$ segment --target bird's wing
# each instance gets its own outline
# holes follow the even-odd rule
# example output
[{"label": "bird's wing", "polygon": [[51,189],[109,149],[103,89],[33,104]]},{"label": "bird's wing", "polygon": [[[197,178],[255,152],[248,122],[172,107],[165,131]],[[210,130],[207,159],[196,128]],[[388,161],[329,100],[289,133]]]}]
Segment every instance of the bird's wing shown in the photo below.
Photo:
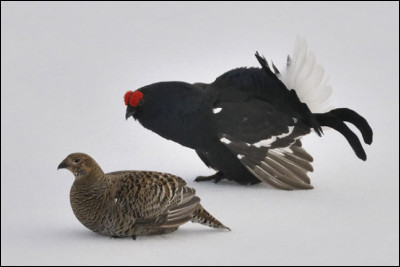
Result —
[{"label": "bird's wing", "polygon": [[314,167],[310,164],[313,160],[312,156],[307,153],[302,147],[301,141],[297,140],[284,147],[268,148],[268,142],[266,142],[264,147],[262,143],[252,144],[237,140],[228,136],[224,136],[221,140],[237,157],[241,164],[242,164],[258,179],[271,185],[279,188],[288,190],[297,189],[312,189],[307,172],[312,172]]},{"label": "bird's wing", "polygon": [[177,198],[176,204],[170,206],[170,208],[168,212],[167,221],[164,225],[164,227],[176,227],[191,220],[194,212],[197,208],[200,202],[200,198],[195,195],[195,190],[192,188],[186,186],[181,188],[180,197]]},{"label": "bird's wing", "polygon": [[285,84],[287,88],[295,90],[300,100],[308,105],[308,106],[313,113],[322,113],[327,112],[330,108],[328,104],[328,99],[332,92],[331,88],[328,84],[328,79],[324,77],[324,68],[317,63],[315,54],[311,51],[309,51],[305,39],[297,38],[294,50],[292,56],[288,56],[286,69],[280,73],[276,71],[278,78]]},{"label": "bird's wing", "polygon": [[305,124],[302,119],[292,114],[283,112],[272,104],[258,99],[248,99],[247,101],[241,102],[227,102],[219,103],[218,107],[221,109],[213,115],[217,126],[218,137],[223,144],[226,145],[245,167],[260,180],[284,189],[305,188],[311,188],[310,181],[306,173],[313,170],[311,164],[312,158],[301,146],[300,137],[310,132],[310,127]]},{"label": "bird's wing", "polygon": [[320,126],[314,121],[310,111],[305,104],[301,103],[293,90],[288,90],[267,65],[264,59],[257,54],[258,59],[264,69],[237,69],[223,75],[208,87],[209,98],[213,104],[212,110],[219,140],[224,143],[246,168],[260,180],[284,189],[305,188],[312,188],[306,173],[312,170],[311,162],[312,158],[301,146],[300,137],[310,132],[310,126],[320,133]]},{"label": "bird's wing", "polygon": [[192,214],[201,200],[195,196],[195,190],[186,186],[186,183],[180,178],[170,174],[154,172],[126,172],[116,185],[115,190],[115,203],[124,209],[124,212],[131,214],[136,220],[135,224],[145,224],[149,223],[164,227],[175,227],[188,221],[192,218]]}]

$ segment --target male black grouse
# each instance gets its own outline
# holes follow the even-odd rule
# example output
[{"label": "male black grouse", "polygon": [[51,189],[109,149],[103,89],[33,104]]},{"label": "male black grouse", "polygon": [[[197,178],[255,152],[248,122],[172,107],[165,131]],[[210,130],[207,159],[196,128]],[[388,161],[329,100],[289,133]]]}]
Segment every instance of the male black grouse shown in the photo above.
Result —
[{"label": "male black grouse", "polygon": [[305,40],[298,39],[292,58],[288,57],[286,70],[281,74],[274,65],[270,68],[265,58],[256,53],[256,57],[262,68],[239,68],[226,72],[210,84],[200,83],[191,84],[183,82],[160,82],[143,87],[133,92],[129,91],[125,94],[126,114],[127,119],[131,116],[136,119],[145,127],[165,138],[194,149],[207,166],[217,170],[216,174],[206,177],[197,177],[195,181],[203,181],[227,179],[242,184],[253,184],[264,182],[276,187],[287,190],[312,188],[307,172],[314,171],[310,163],[314,159],[302,148],[301,137],[314,130],[321,137],[323,126],[331,127],[344,135],[358,157],[366,161],[366,154],[357,136],[343,122],[353,123],[360,131],[366,144],[372,144],[372,130],[365,119],[354,111],[346,108],[334,109],[326,113],[326,102],[332,90],[323,80],[324,69],[316,61],[313,52],[308,52]]}]

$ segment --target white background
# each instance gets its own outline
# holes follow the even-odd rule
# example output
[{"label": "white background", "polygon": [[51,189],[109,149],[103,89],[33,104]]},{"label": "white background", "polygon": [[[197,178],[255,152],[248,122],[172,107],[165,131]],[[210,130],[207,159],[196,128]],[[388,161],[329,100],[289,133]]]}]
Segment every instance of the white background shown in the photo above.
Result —
[{"label": "white background", "polygon": [[[399,261],[399,10],[399,3],[99,3],[19,3],[1,2],[1,265],[20,264],[122,264],[131,265],[154,264],[172,265],[219,264],[278,264],[317,265],[339,264],[398,265]],[[314,173],[310,174],[315,190],[285,192],[264,185],[242,186],[227,182],[194,184],[193,179],[198,175],[212,174],[192,150],[166,140],[147,130],[134,120],[125,121],[124,93],[154,82],[172,80],[212,82],[218,75],[235,67],[258,65],[253,53],[258,50],[282,68],[298,34],[305,38],[329,76],[334,90],[331,103],[337,107],[350,107],[367,118],[374,130],[374,144],[365,147],[368,157],[366,163],[357,158],[344,138],[335,131],[327,131],[322,139],[313,134],[304,138],[304,146],[314,157]],[[136,240],[103,237],[89,231],[76,220],[69,205],[69,190],[73,180],[72,174],[65,170],[57,171],[57,166],[68,154],[80,151],[92,155],[106,172],[126,169],[153,170],[169,172],[179,175],[196,188],[204,206],[221,221],[232,228],[232,232],[219,231],[189,222],[172,235],[141,237]]]}]

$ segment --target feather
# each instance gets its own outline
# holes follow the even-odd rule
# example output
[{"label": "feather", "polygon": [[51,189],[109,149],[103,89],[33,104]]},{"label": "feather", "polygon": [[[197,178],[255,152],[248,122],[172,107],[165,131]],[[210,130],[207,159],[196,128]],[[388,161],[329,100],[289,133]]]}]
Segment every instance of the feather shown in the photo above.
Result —
[{"label": "feather", "polygon": [[226,135],[225,139],[229,140],[229,142],[224,143],[233,153],[237,155],[240,162],[258,179],[271,185],[285,190],[302,189],[311,189],[314,187],[310,185],[310,180],[306,173],[313,170],[311,163],[313,159],[302,147],[301,141],[298,140],[286,147],[273,148],[269,149],[263,146],[259,147],[241,142]]},{"label": "feather", "polygon": [[309,51],[305,39],[297,38],[294,50],[292,56],[288,56],[287,65],[285,70],[280,72],[279,77],[288,89],[294,89],[299,98],[302,102],[307,104],[310,109],[313,113],[320,113],[328,111],[330,108],[328,105],[328,99],[332,92],[331,87],[327,85],[327,79],[324,80],[324,70],[322,66],[317,64],[316,58],[313,52]]}]

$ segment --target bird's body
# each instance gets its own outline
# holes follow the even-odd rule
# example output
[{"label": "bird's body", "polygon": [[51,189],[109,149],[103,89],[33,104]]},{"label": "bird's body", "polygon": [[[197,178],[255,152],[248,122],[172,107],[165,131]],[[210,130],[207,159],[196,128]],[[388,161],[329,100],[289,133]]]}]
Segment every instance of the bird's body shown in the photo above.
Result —
[{"label": "bird's body", "polygon": [[[372,131],[365,119],[350,109],[336,109],[326,113],[313,113],[307,105],[315,106],[315,102],[324,102],[329,95],[330,87],[315,96],[307,90],[307,86],[319,87],[322,79],[322,75],[313,57],[309,64],[305,59],[295,58],[293,64],[289,62],[287,75],[281,75],[276,68],[272,71],[265,59],[256,54],[262,68],[240,68],[229,71],[219,77],[211,84],[198,83],[194,84],[179,82],[162,82],[143,87],[134,92],[129,92],[124,96],[127,107],[126,117],[133,116],[145,127],[165,138],[194,149],[205,164],[217,170],[217,174],[210,177],[199,177],[197,181],[212,179],[218,181],[224,178],[243,184],[266,182],[276,187],[289,190],[296,188],[308,189],[312,188],[306,172],[314,170],[310,163],[313,159],[302,147],[300,138],[314,130],[319,136],[322,132],[321,126],[329,126],[341,132],[346,138],[359,158],[366,160],[365,153],[356,135],[342,121],[352,122],[362,133],[365,143],[372,143]],[[304,89],[300,92],[286,86],[284,82]],[[300,100],[299,96],[309,99],[306,104]]]},{"label": "bird's body", "polygon": [[77,219],[85,226],[93,231],[107,236],[120,237],[161,234],[173,232],[181,225],[189,221],[200,223],[211,227],[229,229],[209,214],[200,204],[200,200],[195,194],[195,190],[187,186],[184,180],[171,174],[147,171],[120,171],[105,174],[97,163],[87,155],[82,153],[70,154],[60,165],[59,168],[68,168],[73,172],[76,178],[71,188],[70,195],[71,206]]}]

